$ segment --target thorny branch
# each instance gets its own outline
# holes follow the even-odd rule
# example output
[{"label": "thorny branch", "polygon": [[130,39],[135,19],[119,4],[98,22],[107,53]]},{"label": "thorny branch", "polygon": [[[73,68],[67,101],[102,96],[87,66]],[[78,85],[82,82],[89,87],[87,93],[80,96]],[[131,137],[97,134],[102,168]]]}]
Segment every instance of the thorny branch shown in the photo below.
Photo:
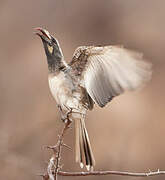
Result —
[{"label": "thorny branch", "polygon": [[57,175],[59,171],[61,168],[60,162],[61,158],[62,145],[63,146],[64,146],[68,148],[71,148],[63,143],[64,135],[66,132],[68,128],[69,130],[70,126],[71,122],[72,122],[69,117],[69,116],[72,112],[72,109],[70,109],[70,111],[66,114],[66,118],[64,120],[63,118],[64,124],[64,126],[61,133],[58,137],[58,141],[56,145],[54,146],[47,146],[48,149],[52,149],[53,150],[53,154],[49,161],[47,169],[47,173],[44,175],[40,175],[42,176],[44,180],[57,180]]},{"label": "thorny branch", "polygon": [[49,161],[46,174],[39,176],[42,176],[43,180],[57,180],[57,176],[93,176],[112,175],[129,176],[140,177],[144,177],[160,175],[164,175],[165,173],[165,171],[160,171],[159,169],[156,171],[142,172],[136,172],[118,171],[100,171],[82,172],[66,172],[61,170],[62,166],[60,165],[62,146],[64,146],[70,149],[70,147],[63,143],[64,136],[68,128],[69,130],[70,126],[70,125],[72,121],[69,119],[69,115],[72,113],[72,109],[70,109],[70,110],[67,114],[65,119],[63,119],[65,123],[61,133],[58,137],[58,141],[56,145],[54,146],[48,146],[46,147],[53,150],[53,154]]}]

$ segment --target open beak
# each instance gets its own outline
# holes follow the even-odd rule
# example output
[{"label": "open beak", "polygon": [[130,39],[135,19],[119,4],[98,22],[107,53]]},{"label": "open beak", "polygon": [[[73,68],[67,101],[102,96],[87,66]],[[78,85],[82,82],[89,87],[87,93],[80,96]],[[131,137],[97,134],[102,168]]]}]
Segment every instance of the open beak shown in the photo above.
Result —
[{"label": "open beak", "polygon": [[45,36],[47,38],[51,40],[51,37],[49,32],[45,29],[38,27],[34,29],[38,32],[35,32],[35,34],[41,37]]}]

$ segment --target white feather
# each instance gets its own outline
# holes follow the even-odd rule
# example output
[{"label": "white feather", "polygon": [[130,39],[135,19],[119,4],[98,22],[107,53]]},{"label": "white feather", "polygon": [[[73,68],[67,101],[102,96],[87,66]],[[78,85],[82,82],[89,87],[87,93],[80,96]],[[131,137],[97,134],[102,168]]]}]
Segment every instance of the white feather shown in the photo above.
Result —
[{"label": "white feather", "polygon": [[142,60],[142,54],[132,51],[120,47],[112,46],[107,46],[105,47],[95,47],[89,48],[88,64],[84,73],[83,72],[83,77],[84,85],[92,99],[101,106],[104,106],[108,102],[114,97],[122,93],[127,90],[135,90],[143,86],[146,82],[150,80],[152,72],[151,69],[151,64]]}]

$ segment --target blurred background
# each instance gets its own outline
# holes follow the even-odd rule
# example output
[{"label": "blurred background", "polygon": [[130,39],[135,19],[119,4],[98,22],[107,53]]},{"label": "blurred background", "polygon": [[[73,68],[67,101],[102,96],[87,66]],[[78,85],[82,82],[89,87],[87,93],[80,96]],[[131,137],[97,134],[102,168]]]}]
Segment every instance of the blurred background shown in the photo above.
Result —
[{"label": "blurred background", "polygon": [[[45,171],[51,152],[43,148],[44,145],[54,145],[57,140],[57,136],[62,127],[59,114],[54,100],[49,91],[47,79],[47,63],[41,41],[38,37],[33,34],[33,28],[38,27],[47,28],[60,42],[66,60],[70,61],[74,50],[77,46],[84,45],[98,45],[121,44],[128,48],[143,52],[145,57],[153,63],[154,67],[153,78],[144,89],[131,93],[126,93],[116,98],[103,109],[97,107],[92,111],[88,113],[86,122],[95,156],[96,162],[95,170],[114,170],[140,172],[159,169],[165,171],[165,143],[164,139],[165,135],[165,100],[164,96],[165,88],[164,78],[165,74],[165,38],[164,34],[165,28],[165,1],[159,0],[146,0],[142,1],[136,0],[84,0],[80,1],[74,0],[30,0],[26,1],[18,0],[14,1],[8,0],[0,0],[0,20],[1,24],[0,31],[0,113],[0,177],[9,180],[18,179],[31,180],[42,179],[35,175]],[[67,134],[65,138],[65,143],[73,148],[71,151],[64,149],[62,158],[63,170],[70,171],[81,171],[78,164],[75,163],[74,153],[74,127]],[[59,179],[75,179],[97,180],[101,179],[126,180],[138,179],[139,178],[115,176],[98,176],[94,177],[59,177]],[[165,176],[149,177],[155,180],[163,180]]]}]

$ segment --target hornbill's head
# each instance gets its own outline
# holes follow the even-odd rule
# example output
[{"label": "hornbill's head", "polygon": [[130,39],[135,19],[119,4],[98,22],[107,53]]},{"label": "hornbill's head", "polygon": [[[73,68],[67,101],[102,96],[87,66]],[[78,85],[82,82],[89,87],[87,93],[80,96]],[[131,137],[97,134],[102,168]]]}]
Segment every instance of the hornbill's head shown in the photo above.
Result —
[{"label": "hornbill's head", "polygon": [[46,29],[40,28],[35,28],[36,31],[38,31],[34,33],[39,36],[41,39],[43,43],[44,49],[47,57],[48,65],[49,69],[51,72],[57,70],[60,64],[63,57],[63,55],[58,42],[57,39],[52,36]]}]

